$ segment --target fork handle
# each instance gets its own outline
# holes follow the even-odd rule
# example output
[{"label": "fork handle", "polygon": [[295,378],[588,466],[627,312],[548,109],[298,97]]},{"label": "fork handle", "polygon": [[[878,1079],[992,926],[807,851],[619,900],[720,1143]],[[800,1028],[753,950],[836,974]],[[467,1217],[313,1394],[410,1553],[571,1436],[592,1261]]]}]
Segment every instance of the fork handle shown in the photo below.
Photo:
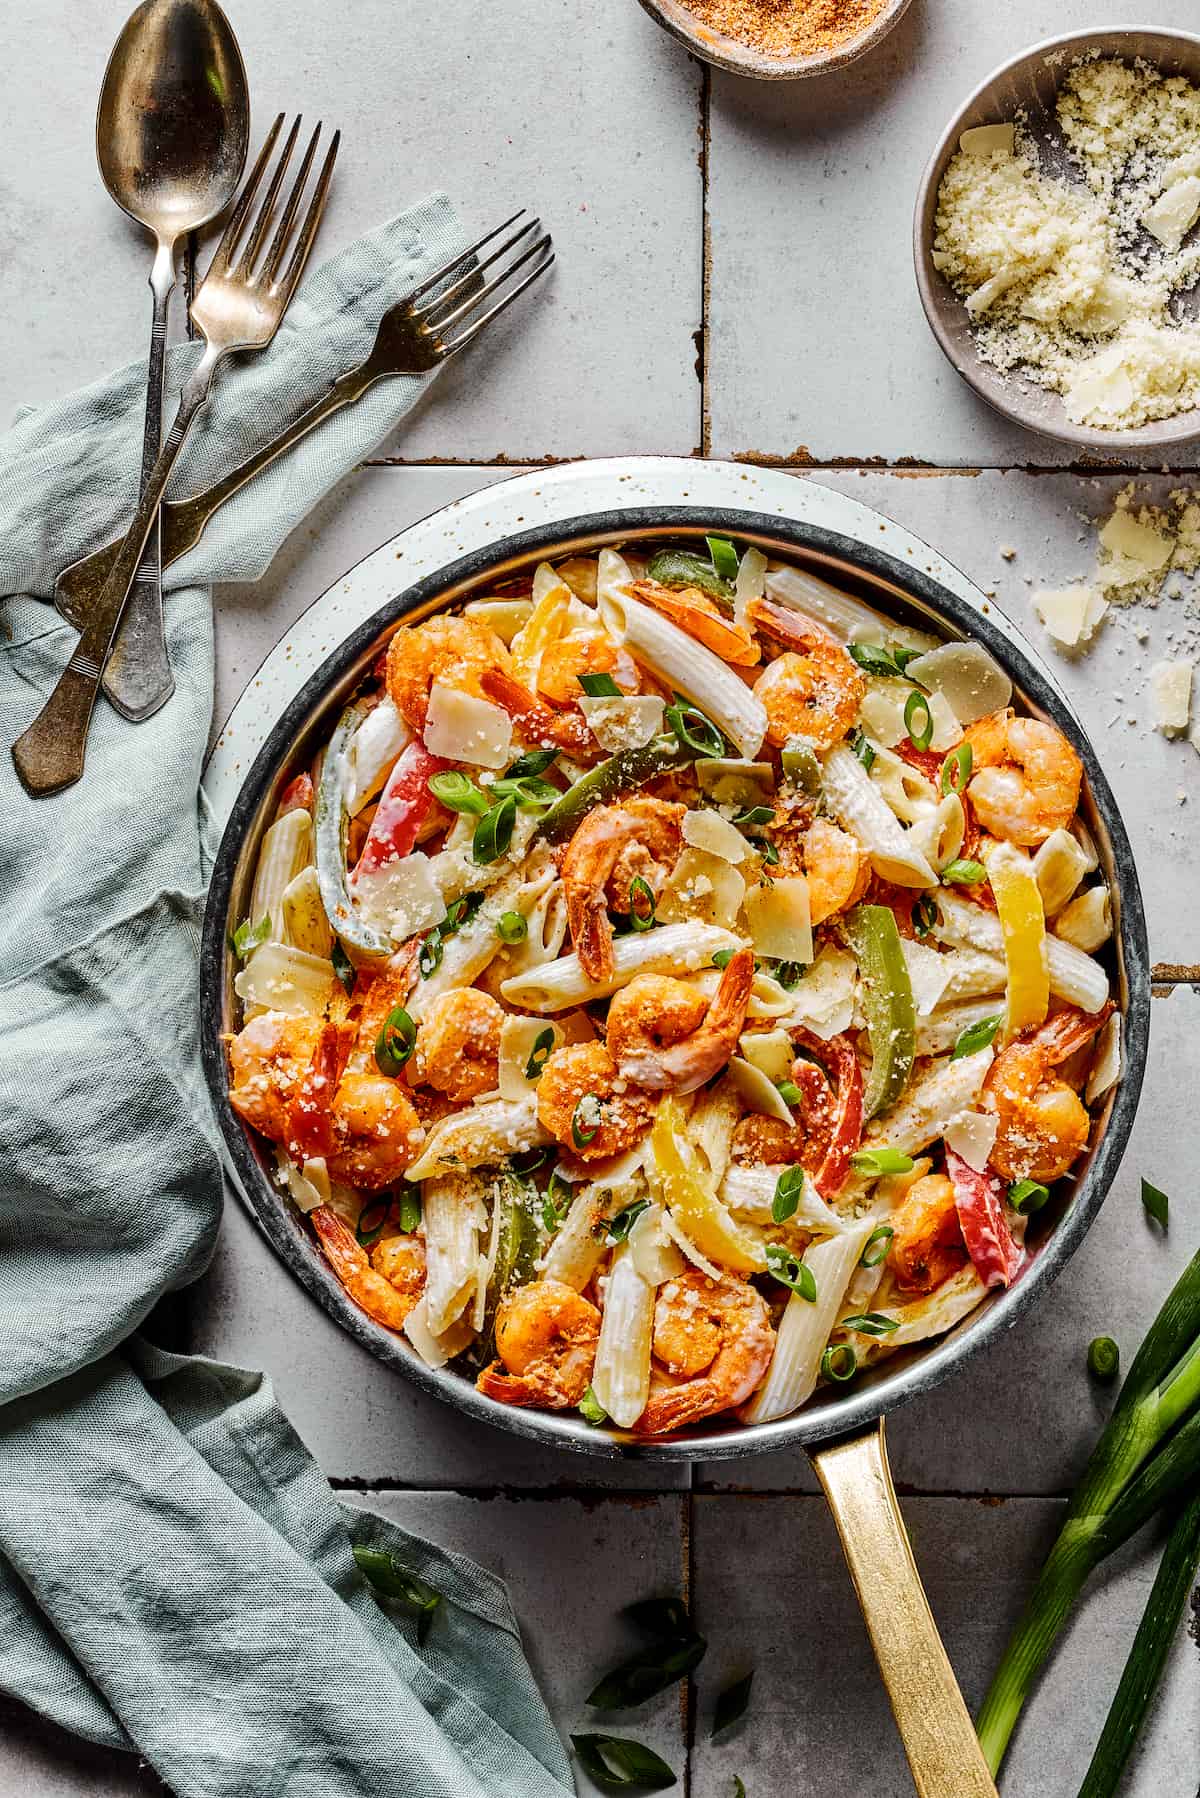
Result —
[{"label": "fork handle", "polygon": [[[181,501],[165,501],[160,509],[163,569],[174,563],[196,545],[213,514],[255,477],[331,415],[358,400],[378,380],[395,371],[370,359],[337,379],[327,392],[273,439],[219,481],[197,495]],[[60,614],[82,631],[86,626],[121,546],[116,540],[63,570],[56,583],[55,602]]]},{"label": "fork handle", "polygon": [[203,357],[182,392],[176,418],[143,491],[135,515],[87,625],[45,707],[11,748],[16,769],[27,791],[34,797],[48,796],[75,783],[83,774],[88,728],[103,673],[163,493],[190,426],[208,398],[214,368],[222,353],[206,345]]}]

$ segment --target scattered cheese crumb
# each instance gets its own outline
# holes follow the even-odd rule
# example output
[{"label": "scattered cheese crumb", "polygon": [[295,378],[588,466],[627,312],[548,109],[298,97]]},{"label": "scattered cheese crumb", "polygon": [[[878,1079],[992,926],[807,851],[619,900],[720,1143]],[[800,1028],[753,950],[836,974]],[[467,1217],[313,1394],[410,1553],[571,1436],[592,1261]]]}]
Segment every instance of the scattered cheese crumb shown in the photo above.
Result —
[{"label": "scattered cheese crumb", "polygon": [[1150,688],[1156,728],[1169,735],[1186,731],[1189,723],[1193,667],[1190,662],[1177,661],[1156,663],[1150,670]]}]

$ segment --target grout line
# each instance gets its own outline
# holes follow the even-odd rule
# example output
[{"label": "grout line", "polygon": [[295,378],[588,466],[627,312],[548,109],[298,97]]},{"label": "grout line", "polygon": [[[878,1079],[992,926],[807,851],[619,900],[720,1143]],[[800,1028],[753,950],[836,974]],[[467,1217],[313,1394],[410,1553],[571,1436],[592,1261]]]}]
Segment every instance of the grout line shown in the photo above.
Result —
[{"label": "grout line", "polygon": [[697,369],[700,387],[700,411],[699,454],[706,458],[711,452],[710,361],[710,337],[709,333],[712,251],[709,191],[711,137],[711,67],[705,63],[701,67],[700,123],[701,225],[701,323],[696,335]]},{"label": "grout line", "polygon": [[[626,1504],[679,1498],[683,1500],[682,1582],[684,1599],[691,1606],[695,1593],[694,1517],[696,1499],[735,1499],[758,1500],[782,1498],[823,1499],[819,1489],[802,1487],[723,1487],[700,1479],[697,1463],[691,1465],[688,1487],[638,1488],[612,1488],[566,1484],[527,1487],[519,1484],[441,1485],[388,1478],[326,1476],[333,1491],[363,1494],[433,1494],[458,1496],[483,1502],[494,1500],[550,1502],[562,1499],[591,1504]],[[944,1499],[998,1505],[1008,1501],[1065,1501],[1070,1495],[1070,1487],[1055,1491],[1008,1491],[959,1489],[928,1489],[897,1481],[900,1499]],[[689,1698],[684,1727],[690,1744],[695,1722],[693,1699]]]},{"label": "grout line", "polygon": [[[744,453],[715,458],[741,464],[803,475],[830,473],[891,474],[901,478],[976,478],[985,474],[1022,474],[1030,476],[1131,479],[1168,478],[1196,482],[1200,469],[1162,465],[1151,468],[1120,465],[944,465],[903,458],[890,461],[882,458],[848,457],[823,460]],[[438,467],[529,469],[554,467],[590,459],[588,450],[563,454],[512,454],[501,452],[471,456],[377,456],[365,458],[358,466],[411,468]],[[691,453],[695,458],[712,456],[709,412],[708,313],[708,271],[706,254],[704,277],[704,322],[697,334],[697,369],[701,380],[702,449]],[[638,453],[677,454],[652,450]]]},{"label": "grout line", "polygon": [[496,1499],[517,1501],[569,1499],[589,1503],[636,1503],[687,1496],[689,1488],[681,1486],[612,1488],[601,1485],[588,1485],[567,1481],[537,1486],[498,1482],[473,1485],[458,1483],[439,1484],[388,1477],[327,1475],[328,1483],[333,1490],[362,1494],[408,1494],[437,1493],[488,1501]]}]

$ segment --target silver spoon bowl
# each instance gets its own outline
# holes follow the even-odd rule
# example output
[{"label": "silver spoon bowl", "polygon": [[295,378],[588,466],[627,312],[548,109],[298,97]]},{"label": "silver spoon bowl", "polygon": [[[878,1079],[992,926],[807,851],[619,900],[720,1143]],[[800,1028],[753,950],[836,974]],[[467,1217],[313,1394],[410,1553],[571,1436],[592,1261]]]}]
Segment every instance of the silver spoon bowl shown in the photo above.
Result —
[{"label": "silver spoon bowl", "polygon": [[[245,166],[249,137],[249,94],[242,57],[228,20],[214,0],[144,0],[126,23],[111,54],[101,91],[96,124],[97,158],[104,183],[117,204],[156,238],[151,280],[153,315],[142,470],[142,486],[159,453],[168,304],[175,281],[175,251],[179,240],[218,216],[233,198]],[[142,560],[124,621],[103,679],[106,696],[125,716],[138,720],[151,716],[174,690],[163,630],[159,533],[155,528]]]}]

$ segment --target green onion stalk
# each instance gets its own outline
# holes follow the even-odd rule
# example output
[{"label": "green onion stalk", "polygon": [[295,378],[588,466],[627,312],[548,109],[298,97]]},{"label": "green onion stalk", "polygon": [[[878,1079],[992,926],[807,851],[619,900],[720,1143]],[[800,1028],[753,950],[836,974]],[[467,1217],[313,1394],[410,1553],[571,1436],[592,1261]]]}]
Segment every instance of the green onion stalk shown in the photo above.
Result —
[{"label": "green onion stalk", "polygon": [[1166,1300],[1135,1358],[1111,1418],[1094,1449],[1024,1613],[1009,1642],[978,1717],[977,1733],[993,1775],[998,1769],[1028,1694],[1085,1582],[1095,1567],[1200,1474],[1200,1410],[1192,1414],[1200,1399],[1200,1256],[1197,1252]]}]

